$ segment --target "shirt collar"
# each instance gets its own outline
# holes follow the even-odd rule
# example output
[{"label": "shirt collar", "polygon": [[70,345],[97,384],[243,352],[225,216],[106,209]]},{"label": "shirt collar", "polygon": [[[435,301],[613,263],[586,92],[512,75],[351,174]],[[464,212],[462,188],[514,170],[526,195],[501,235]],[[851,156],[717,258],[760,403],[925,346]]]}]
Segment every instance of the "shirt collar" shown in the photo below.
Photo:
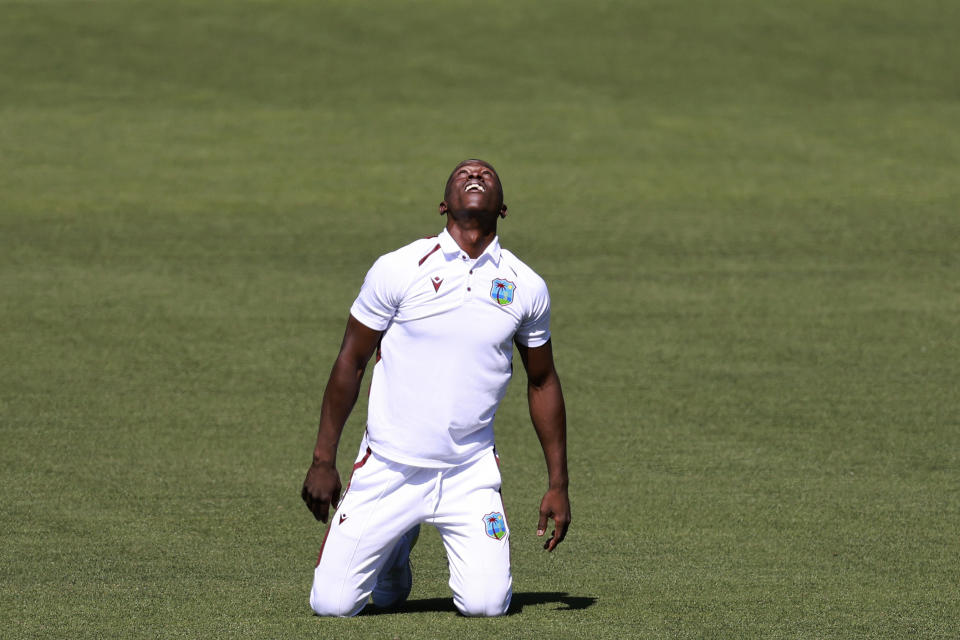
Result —
[{"label": "shirt collar", "polygon": [[[438,236],[438,241],[441,249],[446,256],[450,257],[465,253],[449,233],[445,227]],[[478,258],[477,263],[481,262],[486,255],[495,265],[499,266],[501,255],[501,248],[499,242],[499,237],[496,235]]]}]

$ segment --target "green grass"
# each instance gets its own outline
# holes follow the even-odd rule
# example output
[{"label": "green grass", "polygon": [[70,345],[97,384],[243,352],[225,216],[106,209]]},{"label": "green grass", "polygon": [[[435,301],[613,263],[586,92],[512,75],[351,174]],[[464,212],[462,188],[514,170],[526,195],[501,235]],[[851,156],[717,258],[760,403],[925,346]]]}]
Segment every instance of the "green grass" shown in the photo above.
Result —
[{"label": "green grass", "polygon": [[[558,2],[50,1],[0,1],[0,484],[0,637],[675,638],[955,638],[960,635],[960,488],[960,181],[959,8],[952,2],[891,0]],[[463,620],[452,611],[442,547],[429,529],[414,552],[415,584],[408,612],[337,621],[314,618],[306,599],[322,531],[299,502],[323,386],[362,275],[378,255],[441,228],[436,211],[446,174],[458,160],[474,156],[491,160],[502,174],[511,215],[501,224],[502,241],[547,278],[553,298],[555,351],[568,404],[574,525],[561,549],[546,556],[533,533],[546,474],[517,380],[498,415],[498,441],[513,535],[514,614],[498,620]],[[345,433],[340,463],[346,472],[360,437],[366,407],[358,406]]]}]

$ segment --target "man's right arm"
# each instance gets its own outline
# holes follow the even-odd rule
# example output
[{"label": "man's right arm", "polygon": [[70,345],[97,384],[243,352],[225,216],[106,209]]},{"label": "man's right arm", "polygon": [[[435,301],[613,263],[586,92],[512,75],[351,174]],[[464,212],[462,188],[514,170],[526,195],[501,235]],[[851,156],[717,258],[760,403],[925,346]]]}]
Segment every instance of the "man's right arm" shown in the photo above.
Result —
[{"label": "man's right arm", "polygon": [[331,505],[336,506],[340,496],[341,484],[336,465],[336,456],[339,440],[346,421],[357,400],[366,365],[378,346],[382,332],[369,328],[351,315],[348,320],[341,348],[334,364],[323,396],[318,434],[311,465],[304,480],[301,495],[307,506],[317,519],[323,522],[327,521]]}]

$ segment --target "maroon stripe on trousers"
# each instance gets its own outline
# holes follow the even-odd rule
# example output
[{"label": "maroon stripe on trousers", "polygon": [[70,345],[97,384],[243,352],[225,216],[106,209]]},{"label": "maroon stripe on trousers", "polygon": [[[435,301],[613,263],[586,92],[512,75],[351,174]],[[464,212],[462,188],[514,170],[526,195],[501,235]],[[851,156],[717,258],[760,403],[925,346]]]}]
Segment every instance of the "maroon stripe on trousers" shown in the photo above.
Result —
[{"label": "maroon stripe on trousers", "polygon": [[[498,494],[500,494],[503,513],[504,519],[509,528],[509,520],[507,516],[507,512],[504,499],[503,500],[502,485],[500,489],[498,489]],[[499,471],[500,465],[500,458],[494,447],[493,452],[498,469]]]},{"label": "maroon stripe on trousers", "polygon": [[[345,490],[344,491],[340,501],[341,503],[343,498],[349,490],[353,475],[356,470],[364,466],[372,453],[370,447],[367,447],[365,455],[357,462],[353,466],[350,479]],[[334,526],[333,517],[334,513],[331,517],[330,525],[328,526],[317,557],[316,566],[320,564],[323,552],[330,530]]]}]

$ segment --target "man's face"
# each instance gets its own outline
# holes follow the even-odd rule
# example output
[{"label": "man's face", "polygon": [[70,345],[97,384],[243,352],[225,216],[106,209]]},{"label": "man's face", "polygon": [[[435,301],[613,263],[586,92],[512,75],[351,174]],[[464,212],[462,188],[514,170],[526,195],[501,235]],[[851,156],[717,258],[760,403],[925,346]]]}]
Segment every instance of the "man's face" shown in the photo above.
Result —
[{"label": "man's face", "polygon": [[503,196],[501,183],[493,167],[485,162],[477,160],[468,160],[457,166],[449,178],[446,186],[444,201],[448,210],[455,212],[486,212],[496,215],[504,213]]}]

